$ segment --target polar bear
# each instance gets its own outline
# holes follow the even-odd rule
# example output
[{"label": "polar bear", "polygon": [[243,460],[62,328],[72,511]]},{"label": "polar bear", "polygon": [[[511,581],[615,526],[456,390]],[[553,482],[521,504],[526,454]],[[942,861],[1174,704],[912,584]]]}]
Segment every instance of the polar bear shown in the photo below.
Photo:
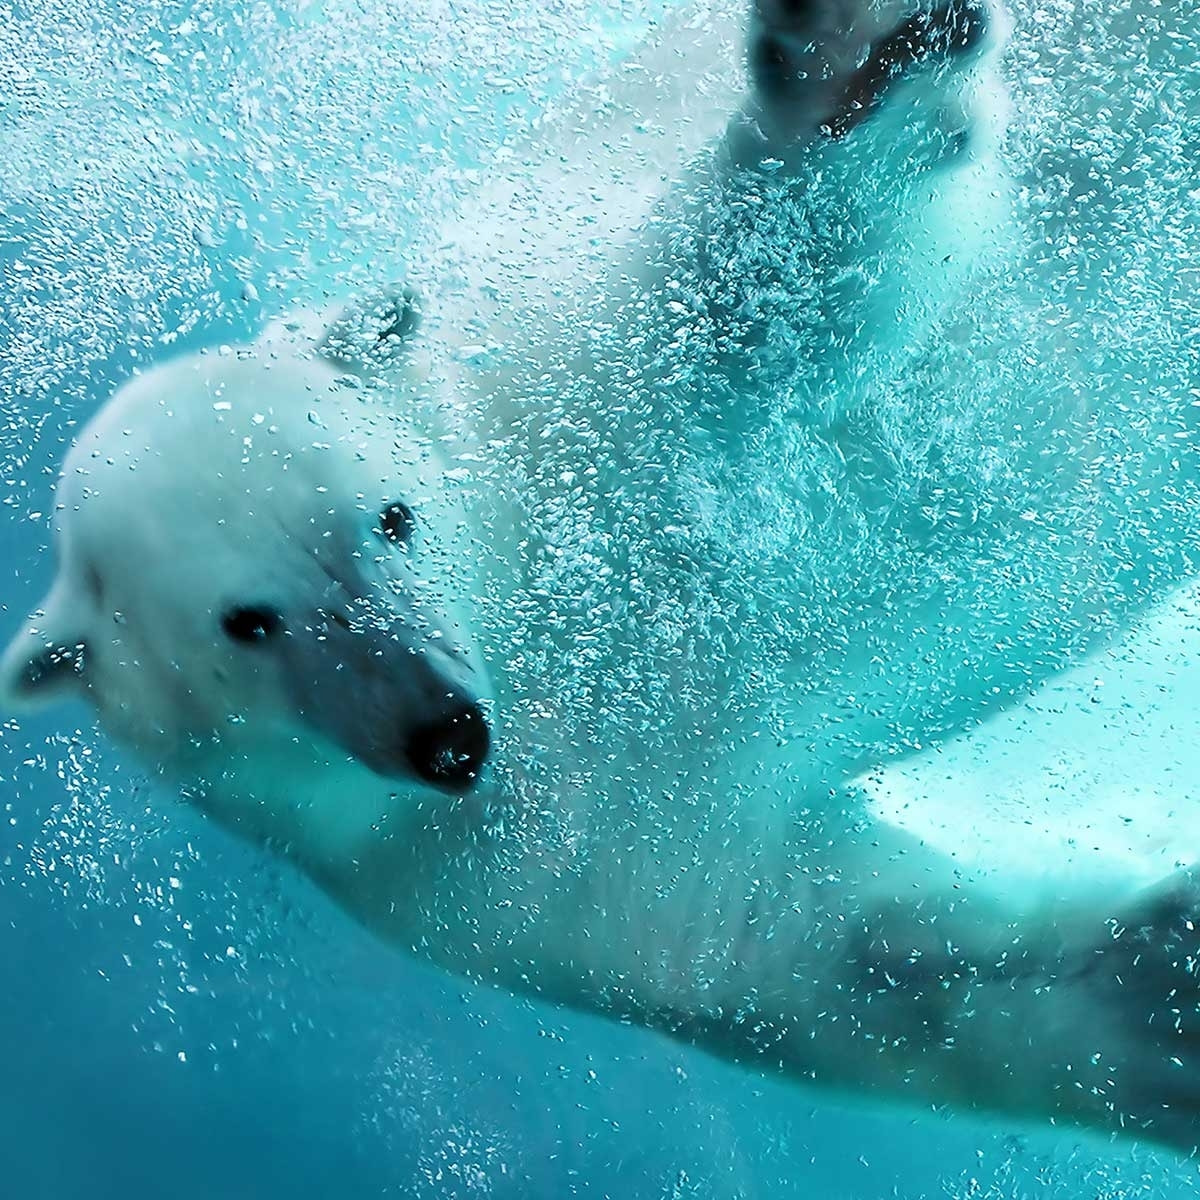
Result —
[{"label": "polar bear", "polygon": [[[74,694],[94,704],[103,726],[224,827],[286,855],[378,936],[448,970],[507,989],[649,1026],[754,1068],[861,1095],[1131,1132],[1189,1149],[1196,1143],[1196,892],[1186,872],[1142,890],[1018,885],[876,819],[856,796],[881,786],[871,764],[972,719],[1036,681],[1019,650],[1038,596],[955,591],[926,497],[889,527],[896,553],[856,595],[862,562],[831,578],[794,551],[815,527],[838,553],[846,526],[883,519],[886,470],[864,433],[875,379],[904,371],[956,286],[1005,242],[1006,191],[994,149],[1001,103],[992,68],[1001,19],[983,0],[936,3],[756,0],[750,15],[750,90],[724,134],[648,219],[627,253],[584,258],[597,269],[542,276],[537,236],[515,247],[510,276],[475,261],[451,316],[404,288],[274,325],[256,343],[166,361],[124,384],[77,437],[58,483],[56,580],[0,662],[4,702],[29,707]],[[539,297],[520,313],[503,310],[513,276]]]}]

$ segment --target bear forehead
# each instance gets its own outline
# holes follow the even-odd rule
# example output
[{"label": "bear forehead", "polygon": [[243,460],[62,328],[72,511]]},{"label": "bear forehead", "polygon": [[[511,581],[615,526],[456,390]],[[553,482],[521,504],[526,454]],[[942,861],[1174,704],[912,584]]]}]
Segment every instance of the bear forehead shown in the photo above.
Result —
[{"label": "bear forehead", "polygon": [[301,359],[279,361],[261,356],[234,357],[200,356],[154,369],[126,384],[82,431],[64,466],[61,500],[69,506],[86,501],[92,508],[106,504],[173,503],[196,513],[200,507],[236,514],[251,499],[272,496],[277,507],[318,512],[355,503],[374,504],[391,498],[396,488],[415,485],[429,445],[401,428],[393,413],[363,399],[325,364]]},{"label": "bear forehead", "polygon": [[321,361],[298,358],[277,359],[258,353],[247,352],[228,356],[203,354],[155,367],[123,385],[82,432],[74,455],[124,456],[148,450],[177,453],[189,447],[231,457],[239,453],[239,440],[265,433],[295,451],[318,443],[366,435],[372,423],[371,411],[353,402],[353,391],[342,382],[344,378]]}]

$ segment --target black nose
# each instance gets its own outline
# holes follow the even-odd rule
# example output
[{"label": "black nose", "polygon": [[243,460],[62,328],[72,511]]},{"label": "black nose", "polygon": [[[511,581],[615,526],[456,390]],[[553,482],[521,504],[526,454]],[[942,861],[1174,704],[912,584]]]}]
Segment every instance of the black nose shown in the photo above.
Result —
[{"label": "black nose", "polygon": [[469,703],[454,706],[445,716],[416,728],[409,737],[405,750],[406,757],[418,777],[436,785],[456,791],[465,791],[475,783],[486,760],[490,746],[490,736],[486,720],[479,704]]}]

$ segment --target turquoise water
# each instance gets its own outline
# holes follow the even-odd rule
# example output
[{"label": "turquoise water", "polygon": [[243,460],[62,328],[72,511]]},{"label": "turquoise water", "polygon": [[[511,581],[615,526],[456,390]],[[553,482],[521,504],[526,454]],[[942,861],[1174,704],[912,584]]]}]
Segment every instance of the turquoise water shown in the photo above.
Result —
[{"label": "turquoise water", "polygon": [[[383,951],[286,867],[268,864],[169,800],[94,732],[81,708],[0,728],[0,1195],[35,1197],[650,1197],[1110,1199],[1192,1196],[1195,1170],[1147,1149],[1105,1148],[1068,1132],[1014,1130],[943,1115],[869,1111],[737,1072],[662,1039],[470,987]],[[40,597],[49,574],[47,539],[53,472],[72,430],[133,367],[180,349],[243,338],[295,299],[404,259],[441,207],[575,79],[625,52],[660,13],[656,3],[538,5],[424,2],[398,12],[361,3],[170,5],[65,2],[0,9],[0,116],[6,144],[0,164],[0,408],[5,512],[0,527],[0,602],[10,625]],[[1113,259],[1187,262],[1186,225],[1139,219],[1188,195],[1188,156],[1131,165],[1109,146],[1084,148],[1069,91],[1113,87],[1107,56],[1072,42],[1070,6],[1024,6],[1011,62],[1020,113],[1012,153],[1026,171],[1028,208],[1048,231],[1086,203],[1036,184],[1048,158],[1092,153],[1108,190],[1142,189],[1098,240]],[[1099,315],[1072,309],[1070,282],[1043,302],[1081,345],[1107,329],[1124,369],[1150,381],[1189,378],[1187,300],[1153,272],[1132,275]],[[995,411],[958,450],[969,460],[1004,421]],[[1165,111],[1150,149],[1184,137]],[[1077,73],[1069,86],[1054,71],[1069,44]],[[1117,497],[1136,523],[1147,519],[1133,497]],[[1046,382],[1015,367],[1009,381]],[[1164,551],[1161,574],[1180,573]]]}]

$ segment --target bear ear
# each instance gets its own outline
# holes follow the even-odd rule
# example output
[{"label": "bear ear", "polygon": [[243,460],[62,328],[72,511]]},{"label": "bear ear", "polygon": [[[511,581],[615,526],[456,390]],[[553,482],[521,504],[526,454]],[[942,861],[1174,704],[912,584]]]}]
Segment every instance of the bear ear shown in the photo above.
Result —
[{"label": "bear ear", "polygon": [[384,372],[409,351],[420,324],[420,306],[417,294],[410,286],[398,286],[351,303],[335,313],[317,344],[317,352],[330,361],[359,375],[368,376]]},{"label": "bear ear", "polygon": [[86,684],[87,647],[81,630],[72,624],[66,598],[61,589],[57,586],[48,595],[41,609],[34,612],[0,657],[0,711],[33,711],[60,699],[82,694]]}]

